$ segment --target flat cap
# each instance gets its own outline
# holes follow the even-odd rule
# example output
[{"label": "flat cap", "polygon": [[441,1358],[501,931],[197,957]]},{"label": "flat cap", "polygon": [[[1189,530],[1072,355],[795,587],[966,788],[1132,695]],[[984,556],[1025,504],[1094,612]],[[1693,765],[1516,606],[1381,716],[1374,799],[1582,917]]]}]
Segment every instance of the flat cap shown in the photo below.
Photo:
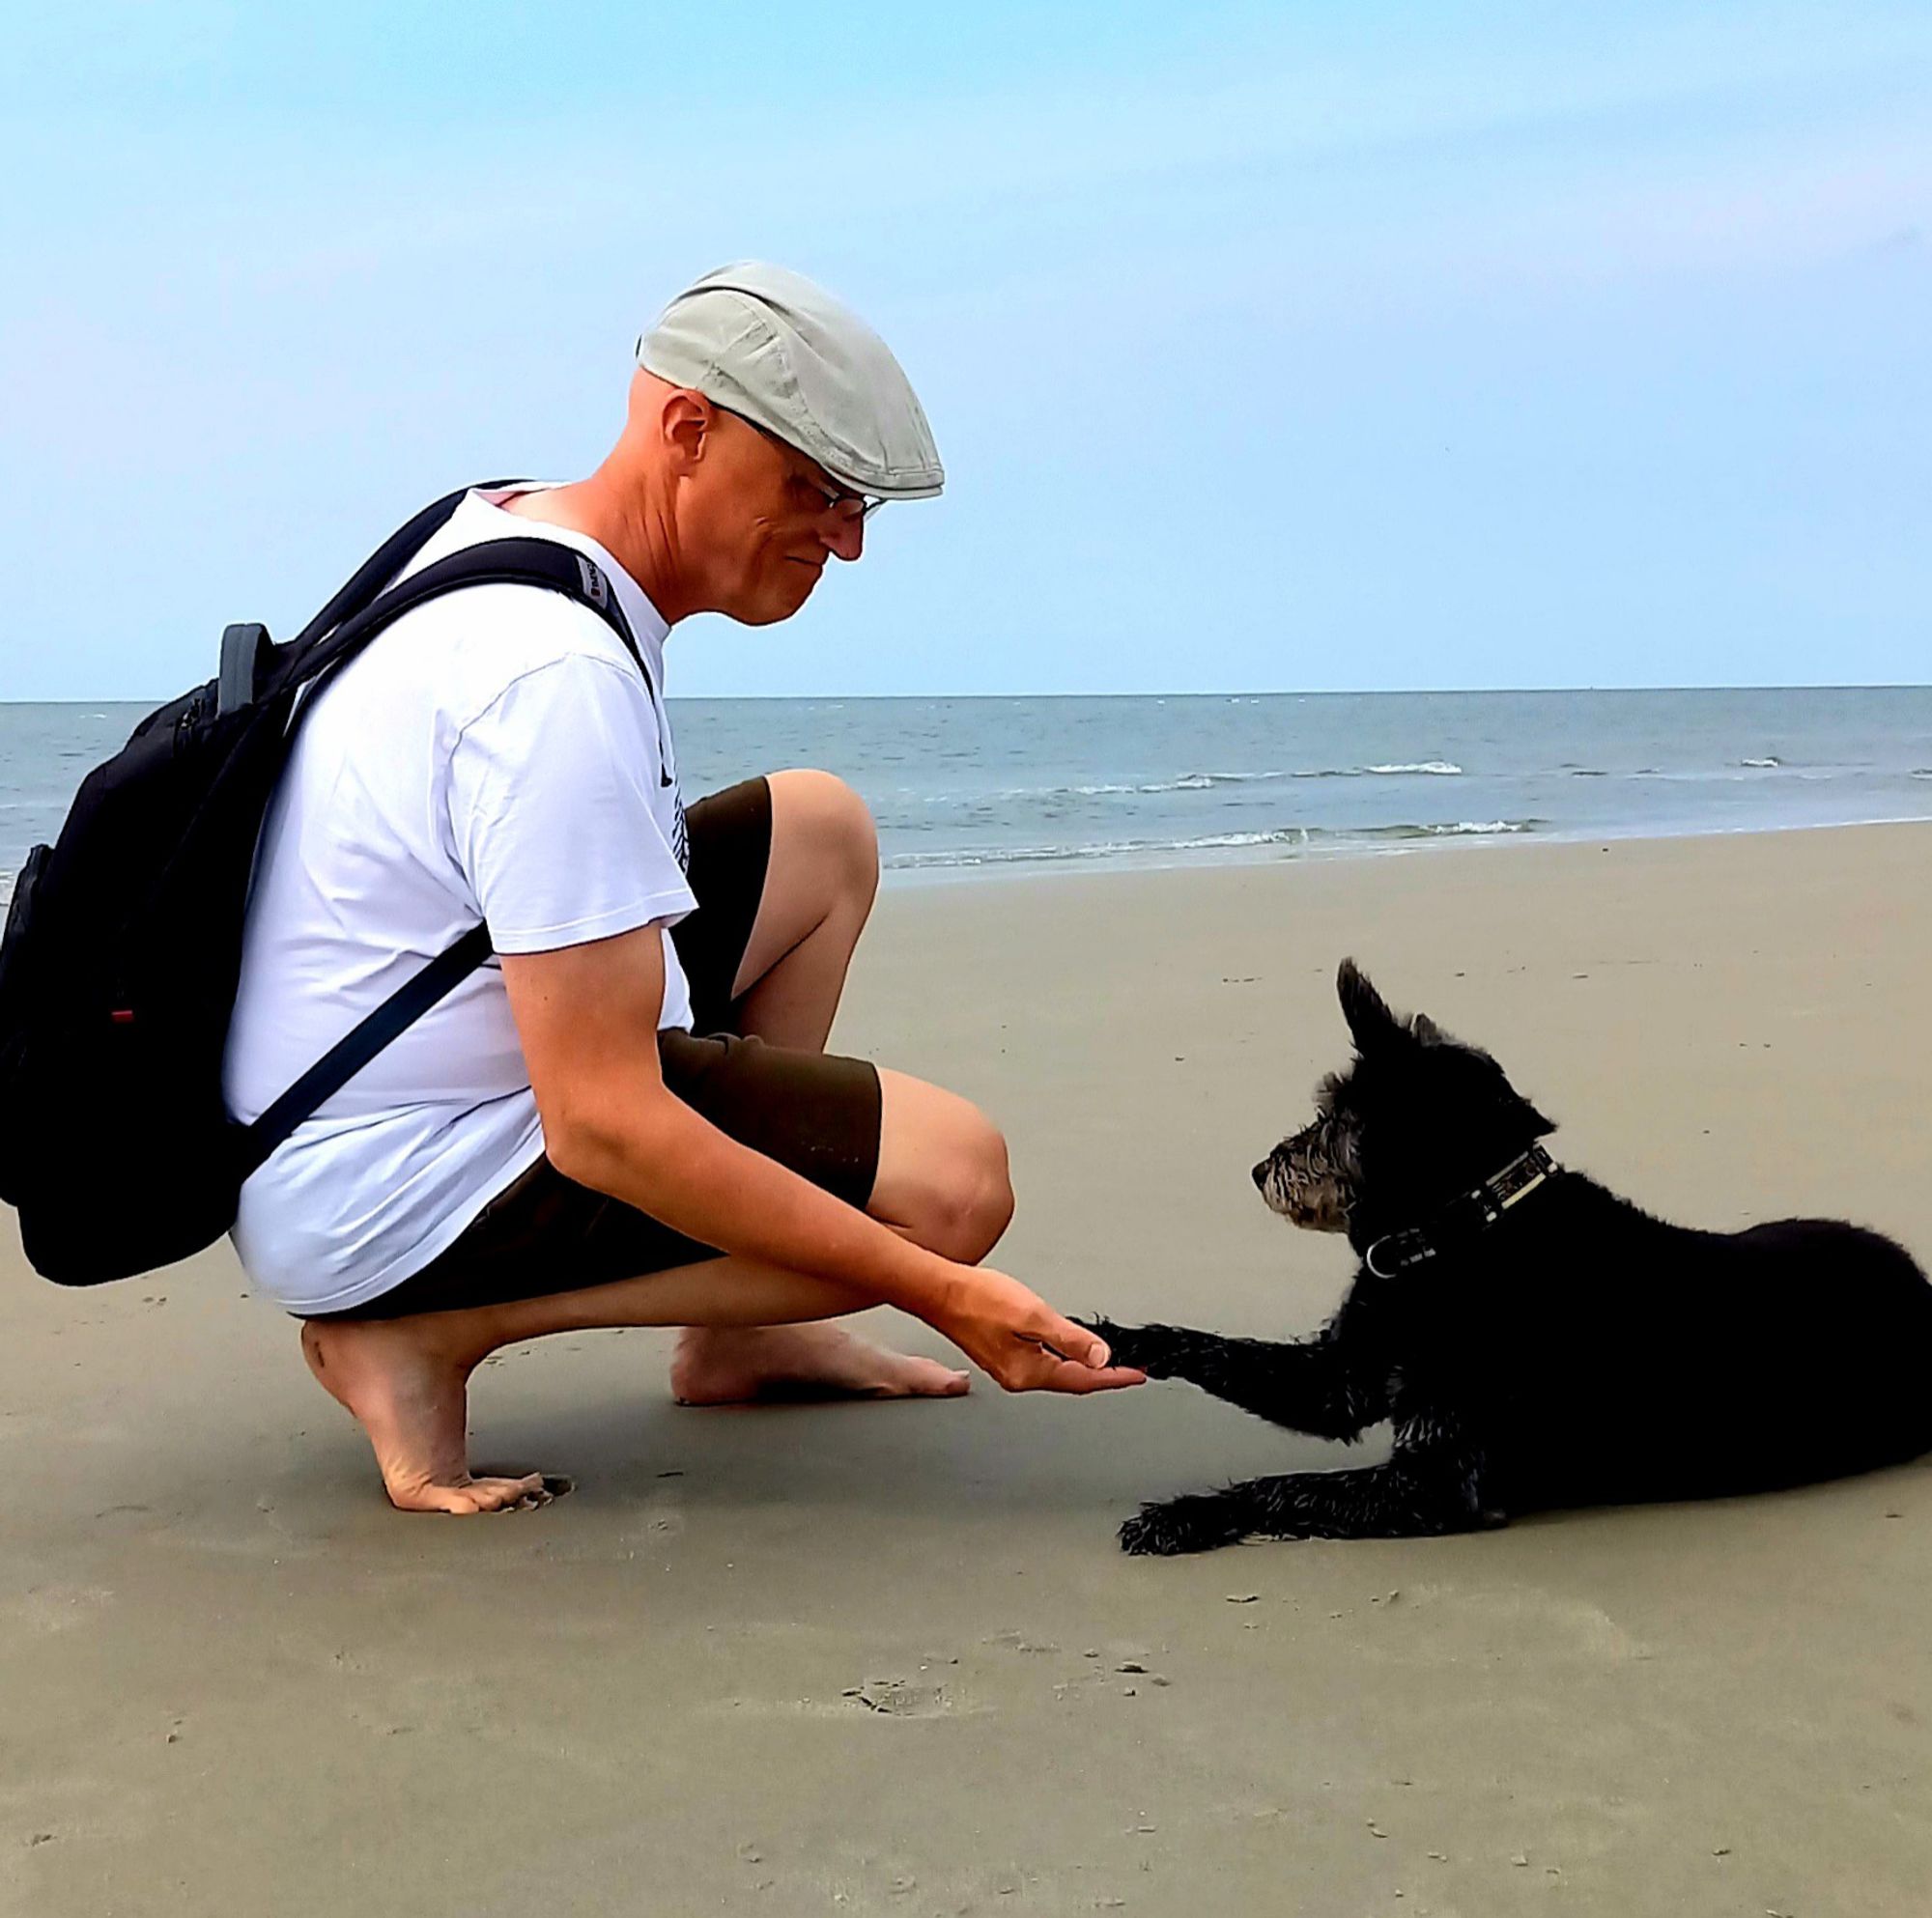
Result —
[{"label": "flat cap", "polygon": [[804,276],[766,263],[741,262],[713,270],[677,295],[637,345],[637,363],[664,381],[703,393],[715,403],[754,422],[815,461],[832,478],[855,492],[898,500],[936,496],[943,489],[944,471],[930,429],[910,381],[884,341],[843,304]]}]

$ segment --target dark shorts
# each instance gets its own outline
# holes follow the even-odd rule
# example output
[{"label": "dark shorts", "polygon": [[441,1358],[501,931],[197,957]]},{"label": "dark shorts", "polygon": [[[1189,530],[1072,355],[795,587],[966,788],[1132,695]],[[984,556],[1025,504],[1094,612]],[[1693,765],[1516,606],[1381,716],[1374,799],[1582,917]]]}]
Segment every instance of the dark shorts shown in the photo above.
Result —
[{"label": "dark shorts", "polygon": [[[768,781],[758,777],[701,800],[689,809],[689,881],[699,907],[670,933],[693,992],[694,1032],[662,1031],[659,1059],[668,1087],[725,1133],[860,1208],[869,1201],[878,1165],[881,1096],[876,1069],[866,1061],[779,1047],[737,1033],[733,987],[761,901],[771,844],[771,802]],[[623,1202],[563,1177],[545,1158],[538,1161],[489,1202],[453,1245],[386,1293],[335,1317],[382,1318],[475,1307],[573,1290],[721,1255]]]}]

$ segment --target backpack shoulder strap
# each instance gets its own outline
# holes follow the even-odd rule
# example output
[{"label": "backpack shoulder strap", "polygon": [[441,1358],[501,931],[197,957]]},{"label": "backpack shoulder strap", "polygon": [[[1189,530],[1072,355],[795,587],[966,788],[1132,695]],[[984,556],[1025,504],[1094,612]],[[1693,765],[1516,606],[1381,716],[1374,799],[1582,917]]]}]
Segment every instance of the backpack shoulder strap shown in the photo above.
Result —
[{"label": "backpack shoulder strap", "polygon": [[329,1050],[251,1124],[243,1128],[239,1147],[239,1176],[245,1179],[308,1117],[406,1030],[425,1014],[491,955],[489,929],[479,923],[416,973]]},{"label": "backpack shoulder strap", "polygon": [[482,584],[524,584],[559,593],[593,610],[616,634],[648,682],[649,675],[608,577],[591,559],[554,539],[521,536],[484,542],[460,550],[389,587],[349,619],[312,643],[291,642],[265,692],[271,695],[333,671],[362,650],[379,633],[411,610],[457,590]]},{"label": "backpack shoulder strap", "polygon": [[[534,537],[514,537],[466,548],[388,589],[327,635],[305,649],[297,641],[276,676],[275,691],[320,679],[346,663],[404,613],[467,586],[514,582],[553,590],[590,607],[617,634],[650,688],[649,674],[607,576],[590,559],[557,541]],[[252,1123],[239,1129],[238,1153],[242,1178],[256,1171],[288,1137],[377,1056],[488,959],[493,952],[487,925],[474,926],[405,982],[330,1049]],[[396,563],[401,565],[428,535],[425,531]]]},{"label": "backpack shoulder strap", "polygon": [[428,505],[388,537],[289,644],[291,650],[303,648],[365,608],[401,569],[450,518],[470,491],[497,491],[519,484],[512,480],[485,481],[454,491]]}]

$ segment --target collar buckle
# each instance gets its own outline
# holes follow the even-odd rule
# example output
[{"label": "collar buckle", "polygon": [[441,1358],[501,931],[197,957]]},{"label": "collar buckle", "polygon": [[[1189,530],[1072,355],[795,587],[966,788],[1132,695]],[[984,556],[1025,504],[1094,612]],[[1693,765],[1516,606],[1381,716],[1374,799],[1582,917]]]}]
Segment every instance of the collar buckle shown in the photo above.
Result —
[{"label": "collar buckle", "polygon": [[[1433,1224],[1438,1227],[1454,1225],[1460,1212],[1472,1210],[1475,1234],[1494,1225],[1503,1215],[1549,1178],[1557,1169],[1547,1151],[1535,1142],[1501,1171],[1442,1209]],[[1362,1257],[1369,1274],[1385,1281],[1428,1261],[1441,1253],[1440,1234],[1421,1226],[1384,1235],[1370,1244]],[[1454,1236],[1475,1236],[1464,1227]]]},{"label": "collar buckle", "polygon": [[[1389,1279],[1436,1255],[1436,1249],[1419,1227],[1385,1235],[1371,1244],[1364,1255],[1364,1262],[1369,1272],[1377,1278]],[[1387,1269],[1378,1262],[1378,1255],[1386,1261]]]}]

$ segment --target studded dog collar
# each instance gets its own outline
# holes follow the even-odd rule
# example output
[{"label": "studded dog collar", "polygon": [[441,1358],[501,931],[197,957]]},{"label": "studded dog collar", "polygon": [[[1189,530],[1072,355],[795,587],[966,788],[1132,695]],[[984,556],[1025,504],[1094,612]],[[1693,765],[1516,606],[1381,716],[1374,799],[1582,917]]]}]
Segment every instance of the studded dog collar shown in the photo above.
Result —
[{"label": "studded dog collar", "polygon": [[1363,1256],[1369,1273],[1386,1280],[1437,1256],[1450,1241],[1475,1237],[1551,1176],[1558,1168],[1542,1146],[1534,1143],[1528,1149],[1476,1188],[1445,1205],[1427,1226],[1383,1235],[1371,1244]]}]

